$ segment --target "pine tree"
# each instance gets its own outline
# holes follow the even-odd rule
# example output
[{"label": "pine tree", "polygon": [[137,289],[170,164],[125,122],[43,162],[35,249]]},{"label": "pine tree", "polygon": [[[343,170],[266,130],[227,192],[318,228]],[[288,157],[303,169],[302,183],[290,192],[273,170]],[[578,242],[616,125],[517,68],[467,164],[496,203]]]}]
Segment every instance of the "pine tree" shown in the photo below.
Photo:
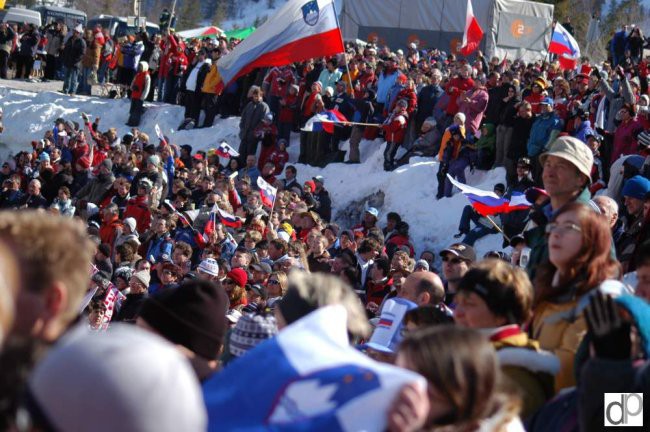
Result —
[{"label": "pine tree", "polygon": [[220,28],[222,22],[227,19],[228,15],[227,16],[227,11],[228,5],[227,0],[217,0],[216,6],[212,15],[211,20],[212,24]]},{"label": "pine tree", "polygon": [[176,26],[179,31],[190,29],[198,27],[203,18],[201,14],[200,0],[184,0],[183,4],[178,14],[178,20]]}]

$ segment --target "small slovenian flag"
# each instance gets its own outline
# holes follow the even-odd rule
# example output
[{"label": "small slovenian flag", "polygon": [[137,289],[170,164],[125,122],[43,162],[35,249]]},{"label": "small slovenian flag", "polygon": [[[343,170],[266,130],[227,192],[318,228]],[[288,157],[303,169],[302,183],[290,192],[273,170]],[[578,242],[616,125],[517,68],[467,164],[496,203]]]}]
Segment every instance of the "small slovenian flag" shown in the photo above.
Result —
[{"label": "small slovenian flag", "polygon": [[475,210],[483,216],[493,215],[496,214],[528,209],[532,205],[526,200],[524,195],[519,193],[513,193],[512,200],[498,197],[495,193],[478,189],[461,183],[454,180],[451,176],[447,175],[447,177],[453,185],[460,189],[462,193],[466,196]]},{"label": "small slovenian flag", "polygon": [[330,134],[334,134],[334,128],[336,124],[344,123],[348,122],[348,119],[336,109],[328,110],[316,114],[308,120],[302,130],[310,132],[317,132],[324,131]]},{"label": "small slovenian flag", "polygon": [[391,327],[393,324],[393,320],[385,318],[382,318],[378,321],[377,326],[382,326]]},{"label": "small slovenian flag", "polygon": [[216,224],[216,219],[218,210],[219,210],[216,204],[215,204],[211,210],[209,216],[208,222],[206,224],[204,228],[204,236],[207,240],[211,234],[214,232]]},{"label": "small slovenian flag", "polygon": [[165,142],[163,143],[167,144],[166,140],[158,124],[155,124],[155,128],[154,126],[155,132],[160,141]]},{"label": "small slovenian flag", "polygon": [[216,154],[221,157],[224,158],[239,157],[239,153],[225,141],[222,141],[216,151]]},{"label": "small slovenian flag", "polygon": [[264,205],[270,208],[273,208],[274,203],[277,193],[277,188],[273,187],[260,176],[257,179],[257,184],[260,190],[261,198]]},{"label": "small slovenian flag", "polygon": [[219,216],[220,220],[223,225],[228,227],[237,229],[242,227],[242,221],[237,217],[220,209],[216,209]]}]

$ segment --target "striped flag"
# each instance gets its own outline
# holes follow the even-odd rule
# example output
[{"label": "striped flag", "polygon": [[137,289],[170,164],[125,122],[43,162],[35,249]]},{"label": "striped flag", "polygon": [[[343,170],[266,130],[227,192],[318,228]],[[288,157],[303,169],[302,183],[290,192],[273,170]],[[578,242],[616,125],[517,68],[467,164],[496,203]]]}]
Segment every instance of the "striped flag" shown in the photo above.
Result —
[{"label": "striped flag", "polygon": [[514,211],[529,209],[533,205],[526,200],[524,193],[513,193],[511,201],[505,198],[501,198],[493,192],[481,190],[461,183],[457,181],[447,173],[447,177],[453,185],[457,187],[468,199],[475,210],[483,216],[492,215],[500,213],[508,213]]},{"label": "striped flag", "polygon": [[239,77],[244,75],[257,68],[287,65],[313,58],[324,57],[344,52],[342,36],[335,11],[334,0],[290,0],[251,35],[216,63],[222,79],[218,92]]},{"label": "striped flag", "polygon": [[[208,431],[332,431],[387,431],[386,413],[403,385],[412,384],[421,389],[426,389],[426,380],[419,375],[405,369],[377,362],[350,346],[346,328],[347,314],[342,305],[321,308],[286,327],[273,338],[266,340],[203,383],[204,399],[208,414]],[[271,373],[259,374],[261,364]]]},{"label": "striped flag", "polygon": [[273,187],[260,176],[257,179],[257,184],[260,190],[261,198],[264,205],[270,208],[273,208],[277,193],[277,188]]},{"label": "striped flag", "polygon": [[466,16],[466,20],[462,44],[460,48],[460,53],[464,56],[468,56],[478,48],[484,33],[477,20],[473,12],[473,8],[471,0],[467,0]]},{"label": "striped flag", "polygon": [[310,132],[317,132],[324,131],[330,134],[334,134],[334,128],[336,124],[348,122],[348,119],[336,109],[326,110],[320,113],[316,114],[308,120],[302,130]]},{"label": "striped flag", "polygon": [[222,141],[216,151],[216,154],[221,157],[227,159],[233,157],[239,157],[239,153],[225,141]]},{"label": "striped flag", "polygon": [[237,229],[242,227],[242,223],[241,219],[236,216],[229,213],[223,210],[218,208],[217,210],[220,220],[223,225],[228,227]]},{"label": "striped flag", "polygon": [[109,283],[107,293],[103,301],[106,307],[106,311],[104,315],[101,327],[101,330],[106,330],[109,325],[113,315],[121,306],[122,302],[126,299],[126,296],[119,291],[112,283]]}]

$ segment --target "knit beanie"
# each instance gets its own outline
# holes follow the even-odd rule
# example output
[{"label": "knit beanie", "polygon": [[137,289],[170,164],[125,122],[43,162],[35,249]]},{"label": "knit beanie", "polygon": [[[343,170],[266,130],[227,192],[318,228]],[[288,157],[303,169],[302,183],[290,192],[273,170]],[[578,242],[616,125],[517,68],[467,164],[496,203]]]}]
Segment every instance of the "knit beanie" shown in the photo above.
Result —
[{"label": "knit beanie", "polygon": [[225,317],[228,306],[228,300],[226,292],[210,281],[195,279],[183,283],[178,288],[159,291],[144,302],[139,316],[144,320],[162,336],[175,344],[181,345],[204,358],[211,360],[217,359],[226,330],[226,321]]},{"label": "knit beanie", "polygon": [[640,175],[636,175],[625,182],[622,192],[623,197],[629,197],[638,199],[643,200],[645,196],[650,190],[650,181],[644,177]]},{"label": "knit beanie", "polygon": [[245,286],[248,280],[248,276],[245,270],[244,270],[240,268],[235,268],[228,272],[226,277],[232,279],[235,283],[237,285],[241,287]]},{"label": "knit beanie", "polygon": [[229,342],[229,349],[231,354],[237,357],[240,357],[263,341],[272,338],[278,331],[275,319],[273,315],[243,315],[238,321],[236,325],[231,332]]},{"label": "knit beanie", "polygon": [[150,283],[151,277],[150,272],[145,270],[140,271],[136,272],[131,276],[135,278],[148,288]]},{"label": "knit beanie", "polygon": [[102,161],[101,165],[105,167],[108,171],[112,171],[113,165],[113,164],[112,160],[107,158]]}]

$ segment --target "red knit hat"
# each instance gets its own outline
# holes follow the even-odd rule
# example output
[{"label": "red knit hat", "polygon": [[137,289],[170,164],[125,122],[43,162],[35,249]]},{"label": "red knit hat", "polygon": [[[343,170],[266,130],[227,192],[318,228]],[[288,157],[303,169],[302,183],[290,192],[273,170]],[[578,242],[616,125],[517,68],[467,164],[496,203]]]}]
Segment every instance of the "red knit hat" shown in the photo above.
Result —
[{"label": "red knit hat", "polygon": [[306,180],[304,184],[305,186],[309,186],[311,190],[311,192],[314,192],[316,188],[315,183],[313,180]]},{"label": "red knit hat", "polygon": [[227,278],[229,278],[233,280],[238,286],[243,287],[245,286],[248,280],[248,277],[247,272],[240,268],[235,268],[228,272],[227,274]]}]

